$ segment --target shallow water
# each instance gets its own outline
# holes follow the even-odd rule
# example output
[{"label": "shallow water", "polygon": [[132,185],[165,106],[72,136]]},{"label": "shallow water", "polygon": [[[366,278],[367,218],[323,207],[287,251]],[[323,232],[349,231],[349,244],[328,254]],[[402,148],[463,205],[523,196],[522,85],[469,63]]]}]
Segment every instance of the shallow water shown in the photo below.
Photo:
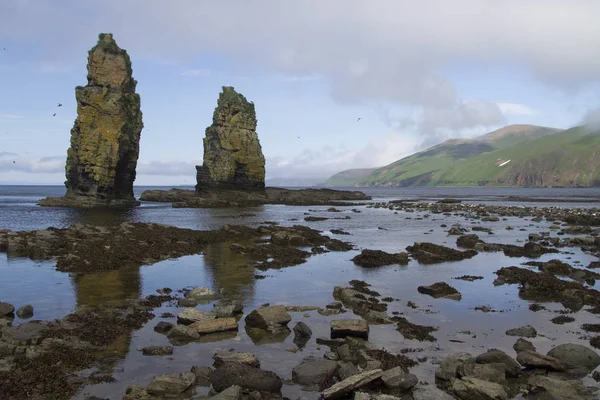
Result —
[{"label": "shallow water", "polygon": [[[68,226],[74,223],[110,224],[124,221],[155,222],[196,229],[215,229],[227,224],[257,225],[264,221],[274,221],[283,225],[302,224],[329,233],[330,229],[342,229],[352,234],[333,236],[357,245],[354,251],[313,256],[305,264],[280,270],[256,271],[251,268],[241,268],[245,263],[243,256],[232,254],[226,244],[209,246],[204,253],[144,266],[82,276],[57,272],[52,262],[39,262],[0,255],[0,300],[19,306],[30,303],[34,306],[36,319],[60,318],[80,307],[115,306],[124,304],[126,300],[155,293],[157,289],[168,287],[175,290],[190,286],[207,286],[217,291],[224,289],[225,295],[243,299],[245,313],[265,303],[277,304],[323,306],[333,300],[332,293],[335,285],[347,286],[351,279],[365,280],[383,296],[390,296],[398,300],[389,304],[388,313],[403,312],[412,323],[439,326],[434,343],[405,340],[393,325],[371,325],[370,341],[393,352],[405,348],[424,349],[408,356],[429,356],[429,360],[412,370],[424,381],[433,383],[434,359],[453,352],[468,351],[477,354],[493,347],[502,349],[514,356],[512,345],[516,338],[505,336],[505,330],[527,324],[533,325],[541,335],[532,340],[541,353],[562,342],[588,344],[579,332],[580,324],[597,321],[597,317],[585,311],[575,313],[576,322],[557,326],[549,321],[563,307],[559,304],[547,303],[548,311],[533,312],[528,309],[530,302],[519,298],[517,285],[493,287],[494,271],[505,266],[518,265],[527,259],[507,258],[501,253],[482,253],[469,260],[425,266],[413,261],[407,266],[394,266],[366,269],[355,266],[350,260],[363,248],[398,252],[417,241],[426,241],[455,247],[456,236],[448,236],[440,226],[459,223],[468,228],[473,223],[460,216],[429,215],[424,212],[399,212],[365,207],[337,207],[343,212],[326,212],[327,207],[295,207],[275,205],[233,210],[173,209],[169,205],[147,203],[133,210],[119,211],[77,210],[42,208],[35,205],[41,196],[62,194],[42,189],[4,189],[0,188],[0,227],[18,230]],[[313,330],[313,338],[303,350],[294,354],[284,350],[294,348],[293,334],[254,340],[246,333],[243,318],[237,333],[206,337],[207,342],[176,347],[174,355],[167,357],[145,357],[135,349],[146,346],[169,344],[166,338],[151,329],[160,319],[174,322],[175,318],[160,318],[163,312],[178,313],[178,307],[165,305],[154,312],[157,316],[140,330],[132,332],[111,346],[120,360],[113,366],[116,383],[89,386],[77,398],[92,394],[103,397],[120,398],[129,384],[147,385],[156,374],[189,371],[193,365],[211,365],[213,352],[221,347],[256,353],[264,369],[275,371],[284,379],[291,379],[291,369],[308,355],[321,356],[328,348],[315,344],[316,337],[329,337],[329,321],[340,318],[353,318],[352,313],[324,318],[315,312],[292,313],[290,328],[298,321],[304,320]],[[546,191],[495,190],[480,192],[428,188],[421,190],[373,190],[375,201],[403,198],[439,198],[457,196],[495,203],[510,195],[564,198],[569,192],[554,189]],[[493,229],[493,235],[475,231],[485,241],[493,243],[516,243],[527,240],[528,234],[549,230],[550,222],[533,223],[527,219],[509,218],[498,222],[476,223]],[[435,299],[417,292],[417,286],[446,281],[462,293],[462,300]],[[564,259],[573,265],[578,260],[583,267],[596,258],[575,249],[560,249],[575,254],[548,254],[538,260]],[[284,385],[284,396],[316,398],[316,393],[303,393],[295,386]],[[310,210],[320,210],[309,214],[337,218],[352,217],[307,223],[303,219]],[[451,278],[465,274],[484,276],[483,280],[468,282]],[[473,309],[484,304],[497,312],[484,313]],[[580,194],[591,198],[599,194],[597,189]],[[597,207],[598,203],[575,204],[576,207]],[[420,307],[414,310],[405,305],[411,300]],[[209,310],[213,306],[210,302],[197,307]],[[266,279],[255,279],[255,273],[265,275]],[[352,213],[351,208],[358,208],[362,213]],[[563,208],[569,203],[556,203]],[[539,203],[544,207],[553,203]]]}]

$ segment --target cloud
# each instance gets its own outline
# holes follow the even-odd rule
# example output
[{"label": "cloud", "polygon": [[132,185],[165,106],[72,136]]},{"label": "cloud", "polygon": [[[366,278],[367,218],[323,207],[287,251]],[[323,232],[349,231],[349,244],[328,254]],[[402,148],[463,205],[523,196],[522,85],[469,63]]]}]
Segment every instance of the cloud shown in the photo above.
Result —
[{"label": "cloud", "polygon": [[584,116],[582,122],[586,127],[589,131],[599,131],[600,129],[600,108],[596,108],[598,109],[593,109],[588,111]]},{"label": "cloud", "polygon": [[[501,119],[502,107],[494,108],[493,104],[476,104],[460,95],[444,72],[447,67],[503,65],[520,65],[535,79],[553,86],[572,90],[598,80],[600,73],[600,24],[596,23],[600,10],[600,2],[593,0],[513,0],[497,1],[465,0],[432,0],[419,2],[412,0],[380,0],[373,2],[358,0],[291,0],[287,1],[259,0],[248,2],[225,0],[214,2],[145,0],[142,8],[137,0],[105,0],[98,6],[73,0],[66,0],[58,8],[50,1],[1,2],[0,13],[6,17],[0,29],[0,37],[16,41],[38,41],[49,56],[79,62],[99,31],[110,30],[134,58],[181,60],[197,60],[201,54],[219,54],[242,68],[259,67],[288,76],[320,76],[329,84],[333,98],[342,103],[382,101],[418,107],[422,112],[420,131],[463,128],[471,124],[490,125]],[[85,24],[72,24],[81,18],[85,12]],[[503,107],[508,113],[517,109]]]},{"label": "cloud", "polygon": [[539,111],[532,108],[523,104],[514,103],[498,102],[497,104],[500,109],[505,115],[524,116],[530,116],[539,114]]},{"label": "cloud", "polygon": [[4,119],[7,120],[19,120],[24,118],[24,116],[12,114],[4,113],[0,113],[0,120]]},{"label": "cloud", "polygon": [[65,156],[48,156],[40,157],[7,152],[0,152],[0,172],[20,172],[44,174],[48,174],[60,172],[64,173],[65,163]]}]

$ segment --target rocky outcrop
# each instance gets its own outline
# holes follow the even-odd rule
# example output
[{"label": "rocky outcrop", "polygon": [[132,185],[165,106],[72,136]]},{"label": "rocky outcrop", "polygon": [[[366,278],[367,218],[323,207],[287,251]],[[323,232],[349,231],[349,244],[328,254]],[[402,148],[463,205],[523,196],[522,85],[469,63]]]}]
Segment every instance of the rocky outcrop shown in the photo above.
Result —
[{"label": "rocky outcrop", "polygon": [[86,207],[112,205],[138,205],[134,197],[133,188],[139,151],[140,134],[143,127],[140,105],[140,96],[135,92],[137,81],[133,79],[130,58],[126,51],[118,47],[111,34],[100,34],[98,44],[88,52],[88,85],[76,87],[77,117],[71,132],[71,145],[67,152],[66,171],[66,183],[67,192],[65,198],[50,198],[42,200],[39,204],[47,206],[73,206]]},{"label": "rocky outcrop", "polygon": [[197,166],[197,191],[204,191],[216,188],[224,189],[259,190],[265,188],[265,161],[256,131],[257,122],[254,104],[247,101],[245,97],[235,91],[233,87],[224,87],[219,96],[218,103],[213,115],[213,124],[206,129],[206,135],[203,140],[204,146],[203,166]]}]

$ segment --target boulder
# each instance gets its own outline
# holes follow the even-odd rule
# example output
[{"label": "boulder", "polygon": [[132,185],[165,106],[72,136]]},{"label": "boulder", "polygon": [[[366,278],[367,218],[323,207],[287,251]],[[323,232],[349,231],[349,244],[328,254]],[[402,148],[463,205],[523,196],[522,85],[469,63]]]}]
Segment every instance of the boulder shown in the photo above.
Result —
[{"label": "boulder", "polygon": [[535,352],[536,350],[535,346],[529,341],[526,340],[522,338],[518,338],[513,346],[513,350],[514,349],[516,353],[520,353],[522,351],[531,351]]},{"label": "boulder", "polygon": [[235,317],[243,313],[243,306],[241,302],[235,301],[229,304],[214,304],[212,313],[215,313],[217,318],[222,318]]},{"label": "boulder", "polygon": [[201,302],[202,301],[215,299],[218,296],[215,292],[208,288],[202,287],[198,287],[200,288],[195,288],[185,293],[185,298],[193,300],[197,302]]},{"label": "boulder", "polygon": [[600,356],[593,350],[585,346],[576,344],[563,344],[558,346],[557,346],[548,352],[547,355],[555,358],[567,365],[569,369],[580,368],[584,368],[588,370],[588,373],[594,370],[600,363]]},{"label": "boulder", "polygon": [[154,331],[158,333],[165,334],[167,333],[172,329],[174,325],[171,323],[163,321],[159,321],[154,327]]},{"label": "boulder", "polygon": [[413,387],[418,383],[418,378],[413,374],[408,373],[404,371],[402,367],[398,366],[391,369],[384,371],[381,379],[386,387],[393,389],[398,388],[402,390],[408,390]]},{"label": "boulder", "polygon": [[238,330],[238,324],[236,318],[218,318],[214,319],[203,320],[195,322],[188,326],[200,334],[206,334],[225,331],[234,330]]},{"label": "boulder", "polygon": [[147,392],[152,395],[165,397],[169,396],[173,397],[182,393],[194,385],[196,378],[195,374],[188,372],[183,373],[173,373],[156,376],[152,381],[147,388]]},{"label": "boulder", "polygon": [[343,338],[347,336],[351,336],[361,338],[368,340],[369,332],[369,326],[367,321],[359,319],[347,319],[343,320],[335,320],[331,322],[330,327],[331,337],[332,339],[339,338]]},{"label": "boulder", "polygon": [[312,331],[308,325],[301,321],[300,321],[294,326],[293,331],[296,338],[310,338],[312,335]]},{"label": "boulder", "polygon": [[466,377],[460,380],[458,379],[454,380],[451,387],[452,392],[460,399],[467,400],[508,400],[509,397],[502,385],[495,383],[471,377]]},{"label": "boulder", "polygon": [[326,400],[333,399],[337,399],[343,397],[347,394],[379,378],[383,375],[383,370],[378,369],[361,372],[335,384],[322,392],[321,391],[322,398]]},{"label": "boulder", "polygon": [[209,398],[211,400],[242,400],[242,396],[243,392],[241,387],[236,385],[234,385],[224,390],[216,395]]},{"label": "boulder", "polygon": [[506,377],[518,377],[521,373],[521,367],[519,363],[502,351],[495,349],[491,349],[486,352],[479,355],[476,359],[476,363],[480,364],[501,363],[506,366]]},{"label": "boulder", "polygon": [[257,328],[269,330],[278,330],[279,328],[286,327],[291,320],[291,317],[286,310],[284,306],[271,306],[269,307],[263,307],[255,310],[246,316],[245,321],[247,327]]},{"label": "boulder", "polygon": [[17,310],[16,314],[18,318],[23,319],[27,319],[33,317],[34,313],[33,306],[31,305],[24,305]]},{"label": "boulder", "polygon": [[527,382],[530,386],[530,392],[537,393],[541,393],[547,395],[544,397],[535,397],[538,398],[568,400],[579,400],[592,398],[593,391],[589,388],[586,388],[582,382],[577,380],[569,380],[555,379],[548,376],[537,375],[528,378]]},{"label": "boulder", "polygon": [[186,308],[178,314],[177,320],[178,324],[189,325],[201,321],[207,321],[215,319],[216,315],[212,312],[208,312],[194,308]]},{"label": "boulder", "polygon": [[339,367],[337,373],[338,379],[342,380],[346,379],[359,373],[358,369],[353,363],[349,362],[343,362],[343,361],[338,363]]},{"label": "boulder", "polygon": [[199,339],[200,335],[192,328],[188,326],[179,324],[171,328],[167,334],[168,338],[175,341],[190,341],[194,340]]},{"label": "boulder", "polygon": [[392,254],[379,250],[374,250],[364,249],[359,255],[355,256],[352,260],[355,264],[362,267],[369,268],[395,264],[405,265],[409,263],[408,254],[404,252]]},{"label": "boulder", "polygon": [[456,370],[456,375],[458,378],[471,377],[487,381],[498,383],[502,385],[506,384],[505,374],[506,376],[506,368],[505,364],[501,363],[477,364],[465,363],[458,366]]},{"label": "boulder", "polygon": [[243,364],[233,363],[223,363],[214,373],[211,379],[211,384],[216,391],[221,391],[231,386],[237,385],[246,390],[254,390],[264,392],[280,393],[282,385],[282,380],[274,372],[268,371],[264,371],[258,368]]},{"label": "boulder", "polygon": [[197,174],[197,191],[203,191],[216,188],[250,190],[265,189],[265,161],[256,130],[257,122],[254,104],[248,101],[232,87],[223,87],[218,99],[216,108],[213,115],[213,124],[206,129],[204,141],[204,147],[203,166],[196,166]]},{"label": "boulder", "polygon": [[442,385],[446,384],[456,377],[457,373],[457,367],[465,363],[473,363],[474,360],[471,354],[462,352],[450,355],[444,358],[441,362],[438,368],[435,373],[435,377],[436,383],[440,383]]},{"label": "boulder", "polygon": [[232,363],[243,364],[259,368],[260,366],[260,361],[253,354],[246,352],[236,352],[232,350],[221,350],[216,352],[213,356],[214,361],[213,365],[216,369],[221,366],[225,363]]},{"label": "boulder", "polygon": [[71,132],[70,147],[67,151],[66,172],[66,186],[67,192],[65,198],[48,198],[41,201],[39,205],[50,206],[69,206],[82,207],[116,205],[139,205],[134,196],[133,188],[139,151],[139,143],[143,125],[140,104],[140,96],[136,92],[137,83],[132,76],[131,60],[126,51],[118,47],[111,34],[101,33],[98,42],[88,53],[87,76],[88,85],[76,87],[77,117]]},{"label": "boulder", "polygon": [[305,390],[316,390],[325,383],[332,380],[335,375],[338,368],[338,362],[324,359],[306,359],[292,369],[292,378],[295,383],[303,386]]},{"label": "boulder", "polygon": [[417,289],[419,293],[426,294],[436,298],[442,297],[455,300],[461,300],[462,296],[456,289],[444,282],[437,282],[430,286],[419,286]]},{"label": "boulder", "polygon": [[547,355],[543,355],[532,351],[527,350],[520,352],[517,356],[517,361],[523,366],[529,368],[540,368],[559,372],[564,371],[568,368],[565,364],[558,359]]},{"label": "boulder", "polygon": [[171,346],[149,346],[141,349],[143,355],[150,356],[159,356],[172,355],[175,349]]},{"label": "boulder", "polygon": [[0,302],[0,317],[8,316],[13,314],[15,309],[13,305],[5,302]]},{"label": "boulder", "polygon": [[529,325],[527,325],[522,327],[510,329],[505,332],[506,335],[511,336],[517,336],[522,337],[533,338],[537,336],[537,332],[535,328]]},{"label": "boulder", "polygon": [[196,376],[196,380],[195,384],[199,386],[206,386],[204,387],[210,386],[210,382],[214,371],[210,367],[204,366],[193,366],[190,371]]}]

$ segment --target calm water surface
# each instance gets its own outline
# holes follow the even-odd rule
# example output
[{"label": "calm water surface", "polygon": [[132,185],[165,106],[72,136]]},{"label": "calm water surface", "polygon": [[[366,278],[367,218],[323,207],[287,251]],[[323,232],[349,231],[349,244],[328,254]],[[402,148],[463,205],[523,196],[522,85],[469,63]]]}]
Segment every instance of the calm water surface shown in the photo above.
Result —
[{"label": "calm water surface", "polygon": [[[226,244],[209,246],[203,254],[183,257],[137,268],[84,275],[57,273],[52,262],[39,262],[0,255],[0,300],[16,305],[33,304],[36,319],[59,318],[79,308],[123,304],[126,300],[148,295],[163,287],[178,289],[188,286],[206,286],[243,300],[246,313],[264,303],[323,306],[332,301],[333,287],[355,279],[367,280],[382,295],[398,299],[389,305],[388,312],[400,311],[412,322],[440,327],[434,343],[406,340],[390,325],[371,326],[370,341],[395,352],[407,347],[423,349],[415,355],[439,358],[450,352],[467,351],[477,354],[495,346],[513,355],[512,346],[515,340],[504,335],[506,329],[531,323],[541,335],[532,341],[542,353],[564,342],[588,344],[575,333],[583,322],[597,322],[597,317],[585,311],[578,312],[574,323],[556,326],[548,321],[563,307],[559,304],[547,303],[548,310],[535,313],[528,309],[529,302],[519,298],[517,285],[493,287],[494,271],[504,266],[518,265],[527,260],[505,257],[500,253],[484,253],[465,261],[424,266],[412,260],[409,265],[366,269],[355,266],[350,260],[363,248],[398,252],[417,241],[427,241],[454,247],[456,237],[448,236],[439,225],[459,223],[467,227],[472,223],[458,216],[426,215],[360,207],[338,207],[342,213],[326,213],[326,207],[297,207],[272,205],[243,209],[174,209],[168,204],[145,203],[132,210],[80,210],[38,207],[39,198],[63,195],[63,187],[34,187],[0,186],[0,229],[26,230],[68,226],[74,223],[111,224],[126,221],[161,223],[196,229],[216,229],[226,224],[257,225],[266,220],[286,225],[301,223],[331,235],[330,228],[347,230],[351,235],[337,237],[357,245],[354,251],[313,256],[303,265],[259,273],[267,277],[257,281],[254,268],[239,268],[246,263],[243,257],[231,253]],[[239,332],[207,337],[205,342],[176,347],[172,357],[143,357],[137,349],[144,346],[168,344],[166,337],[152,331],[163,312],[178,313],[178,307],[165,306],[155,311],[157,318],[111,345],[121,360],[114,366],[115,383],[90,386],[77,399],[91,394],[119,399],[130,384],[147,385],[156,374],[189,371],[192,365],[211,365],[213,352],[220,347],[256,353],[264,369],[276,371],[283,379],[291,379],[291,369],[308,355],[320,356],[329,349],[315,345],[314,337],[329,337],[329,321],[341,316],[323,317],[315,312],[293,313],[290,327],[302,319],[313,329],[313,338],[303,350],[294,354],[284,350],[294,348],[293,335],[252,339],[247,333],[242,319]],[[389,189],[364,189],[377,201],[400,199],[433,199],[455,197],[483,203],[572,207],[599,207],[600,189],[501,189],[423,188]],[[533,223],[527,219],[509,218],[505,221],[480,224],[493,229],[494,236],[479,232],[484,240],[494,243],[516,243],[527,240],[528,233],[548,231],[549,222]],[[448,282],[463,294],[462,302],[434,298],[417,293],[417,287],[441,281]],[[584,266],[597,258],[582,253],[579,249],[564,249],[575,254],[549,254],[540,259],[562,258],[571,263],[578,261]],[[428,361],[413,369],[421,379],[432,383],[435,366]],[[310,213],[336,218],[348,216],[352,218],[308,223],[302,220],[309,209],[319,211]],[[284,385],[284,396],[316,398],[316,394],[302,393],[296,387]],[[532,203],[507,202],[508,195],[546,200]],[[484,276],[484,280],[469,282],[451,279],[464,274]],[[493,308],[497,312],[483,313],[473,309],[481,304]],[[405,306],[409,300],[421,307],[415,310]],[[213,303],[197,306],[209,310]],[[137,196],[147,188],[135,188]],[[359,208],[362,213],[352,213],[350,208]],[[448,339],[465,341],[456,344]],[[349,312],[341,318],[352,318]]]}]

